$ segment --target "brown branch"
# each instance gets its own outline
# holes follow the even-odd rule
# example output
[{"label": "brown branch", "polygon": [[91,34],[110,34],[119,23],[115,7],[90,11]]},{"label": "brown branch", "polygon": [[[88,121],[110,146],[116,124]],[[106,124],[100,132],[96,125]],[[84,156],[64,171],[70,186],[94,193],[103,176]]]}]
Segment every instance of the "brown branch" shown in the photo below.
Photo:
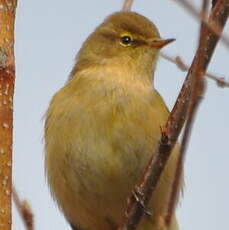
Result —
[{"label": "brown branch", "polygon": [[[119,230],[134,230],[138,225],[142,216],[144,215],[144,207],[146,207],[156,187],[166,163],[175,144],[186,119],[192,90],[195,83],[195,77],[198,73],[199,64],[198,64],[203,52],[204,60],[201,69],[205,72],[209,63],[220,36],[215,35],[209,28],[206,31],[205,36],[202,36],[201,41],[207,45],[201,47],[202,51],[198,48],[190,69],[174,107],[164,128],[162,126],[162,132],[161,139],[144,172],[139,184],[135,187],[135,191],[131,195],[128,200],[128,207],[125,213],[124,220],[119,227]],[[209,20],[218,23],[223,28],[228,17],[229,9],[228,0],[218,0],[211,12]],[[138,199],[136,199],[136,191],[138,195]]]},{"label": "brown branch", "polygon": [[[187,147],[188,143],[190,137],[193,124],[195,115],[199,104],[205,89],[204,75],[203,65],[204,61],[204,48],[206,45],[207,40],[202,38],[206,37],[206,32],[207,30],[204,22],[202,20],[201,24],[199,44],[199,57],[197,60],[196,69],[196,73],[193,77],[194,81],[193,89],[191,89],[191,93],[190,100],[187,111],[187,121],[185,126],[184,133],[181,144],[180,152],[179,154],[175,172],[175,175],[168,204],[167,215],[166,213],[165,220],[166,226],[170,225],[177,201],[178,193],[179,193],[180,181],[182,180],[184,160]],[[202,15],[207,16],[207,10],[209,5],[208,0],[203,0],[202,9]]]},{"label": "brown branch", "polygon": [[[179,69],[183,71],[188,71],[190,67],[186,64],[184,62],[181,57],[177,56],[175,58],[170,56],[167,54],[161,52],[160,55],[163,58],[172,63],[176,64]],[[224,87],[229,87],[229,82],[224,79],[226,78],[215,76],[217,75],[208,72],[204,74],[209,78],[215,81],[217,81],[216,82],[218,86],[223,88]]]},{"label": "brown branch", "polygon": [[124,5],[123,3],[122,11],[130,11],[133,4],[134,0],[124,0]]},{"label": "brown branch", "polygon": [[12,190],[13,199],[17,209],[20,215],[27,230],[33,230],[34,228],[33,214],[31,208],[29,204],[26,200],[22,201],[20,199],[14,187]]},{"label": "brown branch", "polygon": [[212,0],[212,9],[214,7],[217,1],[218,0]]},{"label": "brown branch", "polygon": [[217,35],[222,37],[221,38],[221,39],[224,45],[229,49],[229,39],[228,37],[221,34],[221,26],[215,22],[207,19],[201,14],[199,14],[199,13],[191,3],[190,1],[184,0],[173,0],[179,2],[182,6],[196,18],[202,21],[204,21],[205,25]]},{"label": "brown branch", "polygon": [[13,101],[14,89],[15,75],[14,52],[14,26],[15,18],[16,0],[0,0],[0,20],[1,24],[0,33],[0,186],[1,184],[0,193],[0,229],[9,230],[11,229],[11,195],[12,173],[12,146],[13,124]]}]

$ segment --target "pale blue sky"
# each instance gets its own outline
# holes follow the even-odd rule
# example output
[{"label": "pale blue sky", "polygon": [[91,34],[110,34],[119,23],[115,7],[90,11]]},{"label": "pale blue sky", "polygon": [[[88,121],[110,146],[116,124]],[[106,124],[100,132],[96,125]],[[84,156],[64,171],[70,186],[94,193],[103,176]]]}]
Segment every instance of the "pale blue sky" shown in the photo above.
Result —
[{"label": "pale blue sky", "polygon": [[[74,58],[83,41],[104,18],[112,12],[120,10],[123,0],[110,1],[100,0],[96,1],[56,0],[41,0],[37,1],[25,0],[18,0],[16,35],[16,59],[17,67],[14,123],[14,183],[20,196],[28,200],[31,205],[34,214],[36,229],[49,230],[65,230],[70,229],[50,196],[45,180],[43,162],[44,157],[42,140],[43,134],[43,117],[52,96],[65,82],[74,62]],[[186,184],[184,192],[184,197],[180,203],[178,211],[178,218],[182,230],[205,229],[211,230],[222,229],[229,229],[229,214],[228,210],[229,202],[229,184],[228,180],[229,170],[229,152],[228,148],[229,136],[228,131],[229,125],[228,121],[229,115],[229,89],[219,89],[213,81],[208,80],[207,92],[200,106],[188,150],[185,166],[185,178]],[[176,42],[164,49],[168,54],[181,56],[187,63],[191,62],[197,44],[199,23],[195,20],[173,1],[169,0],[158,1],[136,0],[134,5],[133,10],[151,19],[159,28],[162,38],[177,38]],[[156,71],[156,87],[163,96],[170,108],[174,102],[177,94],[185,75],[173,65],[164,60],[160,60]],[[229,53],[223,46],[219,44],[208,69],[220,76],[226,76],[229,81],[228,67]],[[13,230],[23,230],[24,228],[18,214],[14,211],[13,222]],[[227,25],[225,32],[229,37],[229,26]],[[195,0],[196,4],[202,1]]]}]

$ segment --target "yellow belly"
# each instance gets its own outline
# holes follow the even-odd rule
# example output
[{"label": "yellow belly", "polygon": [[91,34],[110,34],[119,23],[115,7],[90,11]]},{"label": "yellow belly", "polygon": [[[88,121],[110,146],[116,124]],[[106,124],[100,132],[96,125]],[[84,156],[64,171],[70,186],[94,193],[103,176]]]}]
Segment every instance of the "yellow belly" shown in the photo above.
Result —
[{"label": "yellow belly", "polygon": [[[128,93],[121,97],[95,97],[90,101],[86,95],[79,100],[78,94],[68,95],[59,102],[59,95],[57,94],[52,103],[48,112],[46,126],[46,163],[48,180],[53,194],[64,214],[69,221],[80,229],[85,230],[115,230],[120,222],[126,206],[126,200],[132,189],[138,180],[160,137],[160,126],[164,124],[168,115],[168,111],[161,97],[154,91],[146,91],[144,95],[143,93],[128,96]],[[150,205],[153,215],[144,219],[138,230],[154,230],[159,229],[168,199],[173,178],[177,152],[178,151],[174,151],[164,172]],[[175,219],[171,230],[177,230]],[[76,103],[72,109],[72,103]]]}]

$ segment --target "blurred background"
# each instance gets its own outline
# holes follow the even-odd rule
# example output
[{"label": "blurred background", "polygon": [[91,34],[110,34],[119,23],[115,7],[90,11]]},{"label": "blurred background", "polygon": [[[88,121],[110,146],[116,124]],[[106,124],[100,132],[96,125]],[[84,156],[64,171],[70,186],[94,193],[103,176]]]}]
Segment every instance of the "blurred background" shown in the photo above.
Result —
[{"label": "blurred background", "polygon": [[[51,197],[46,183],[44,169],[43,125],[44,121],[43,117],[53,94],[65,84],[74,62],[75,56],[85,39],[106,16],[121,9],[123,0],[109,1],[104,0],[92,1],[80,1],[70,0],[66,1],[46,0],[35,1],[27,0],[18,0],[16,31],[16,83],[14,121],[14,167],[13,178],[15,186],[21,198],[28,200],[31,205],[34,215],[36,229],[51,230],[71,230]],[[229,229],[228,213],[229,200],[228,196],[229,192],[229,150],[228,146],[229,138],[228,130],[229,126],[229,88],[219,88],[214,81],[208,79],[207,90],[200,107],[191,138],[185,163],[185,184],[184,195],[178,206],[178,218],[181,230],[206,229],[210,230],[223,229]],[[135,0],[133,10],[151,19],[158,27],[162,38],[177,38],[175,42],[162,50],[168,54],[174,56],[179,55],[186,63],[190,64],[196,49],[198,39],[199,23],[174,1],[168,0],[159,1]],[[169,107],[173,105],[186,74],[178,69],[175,65],[161,58],[157,68],[155,83],[157,89],[163,96]],[[225,77],[229,80],[228,62],[229,58],[229,49],[219,43],[208,70],[215,73],[220,77]],[[23,230],[24,226],[15,208],[14,207],[13,218],[13,230]],[[199,9],[202,1],[196,0],[190,1]],[[229,27],[228,23],[223,34],[229,35]]]}]

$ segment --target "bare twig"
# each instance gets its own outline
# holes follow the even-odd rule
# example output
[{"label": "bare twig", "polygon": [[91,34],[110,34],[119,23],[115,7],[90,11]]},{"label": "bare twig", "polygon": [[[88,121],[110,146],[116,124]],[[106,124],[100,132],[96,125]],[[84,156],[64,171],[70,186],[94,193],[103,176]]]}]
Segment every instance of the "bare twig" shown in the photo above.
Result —
[{"label": "bare twig", "polygon": [[214,7],[217,1],[218,0],[212,0],[212,9]]},{"label": "bare twig", "polygon": [[[206,45],[203,47],[199,47],[197,51],[180,93],[166,124],[162,129],[161,139],[150,160],[139,183],[136,187],[134,192],[129,198],[128,203],[128,207],[126,211],[123,223],[119,226],[119,230],[134,230],[138,225],[141,218],[144,214],[144,207],[146,207],[156,187],[168,159],[186,119],[188,111],[188,107],[191,96],[192,89],[195,84],[195,77],[198,73],[199,64],[199,60],[203,54],[204,58],[201,70],[205,72],[209,63],[220,36],[217,36],[208,29],[207,30],[201,41]],[[228,17],[229,9],[228,0],[218,0],[211,12],[209,20],[218,23],[223,28]],[[140,194],[137,201],[135,194]]]},{"label": "bare twig", "polygon": [[[181,57],[177,56],[176,57],[172,57],[167,54],[161,52],[160,55],[163,58],[177,65],[178,68],[183,71],[188,71],[190,67],[186,64],[184,62]],[[225,78],[216,76],[217,75],[207,72],[206,75],[209,78],[215,81],[217,81],[216,82],[218,86],[223,88],[224,87],[229,87],[229,82],[226,81]]]},{"label": "bare twig", "polygon": [[[182,6],[196,18],[202,20],[206,25],[211,30],[218,36],[221,34],[221,38],[222,41],[225,46],[229,49],[229,38],[226,36],[225,36],[222,34],[221,33],[221,29],[220,25],[213,21],[209,20],[206,18],[201,14],[199,14],[198,10],[192,5],[190,1],[184,0],[173,0],[179,2]],[[229,4],[228,2],[227,4]]]},{"label": "bare twig", "polygon": [[[197,108],[204,92],[204,72],[203,68],[204,58],[205,53],[204,52],[204,48],[206,45],[207,40],[203,38],[206,37],[206,27],[204,22],[202,20],[201,25],[199,43],[199,57],[197,61],[196,68],[196,75],[193,75],[194,83],[193,88],[191,91],[191,99],[187,111],[187,121],[185,126],[184,133],[181,144],[180,152],[179,154],[175,172],[175,175],[171,191],[170,198],[168,204],[167,215],[166,213],[165,222],[168,227],[171,223],[171,219],[173,215],[176,204],[179,191],[180,183],[183,172],[183,166],[188,142],[190,137],[191,131],[193,124],[195,115],[197,111]],[[202,9],[202,15],[207,16],[208,0],[203,0]]]},{"label": "bare twig", "polygon": [[34,229],[33,214],[31,210],[31,208],[29,204],[26,200],[22,201],[20,199],[15,189],[16,188],[13,188],[12,193],[14,202],[19,213],[27,230],[32,230]]},{"label": "bare twig", "polygon": [[130,11],[133,4],[134,0],[124,0],[124,5],[123,3],[122,11]]}]

